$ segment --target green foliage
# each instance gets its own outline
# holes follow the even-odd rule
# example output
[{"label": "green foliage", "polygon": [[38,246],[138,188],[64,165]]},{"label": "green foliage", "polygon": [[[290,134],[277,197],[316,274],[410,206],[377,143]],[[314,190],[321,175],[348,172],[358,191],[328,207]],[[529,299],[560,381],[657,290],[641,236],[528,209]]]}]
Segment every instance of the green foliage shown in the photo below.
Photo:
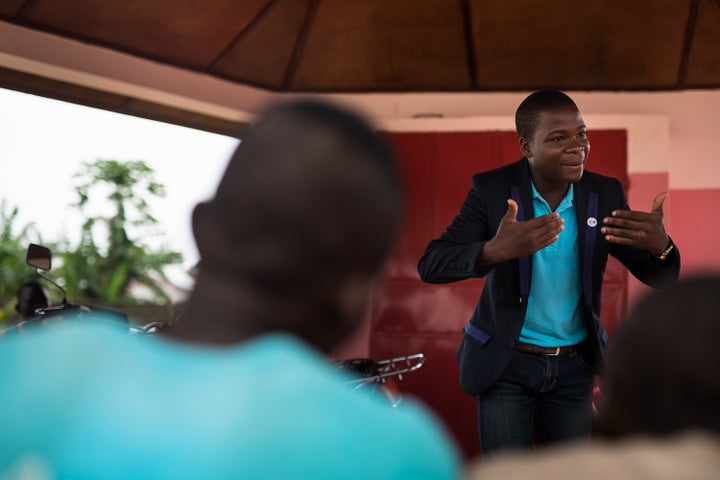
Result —
[{"label": "green foliage", "polygon": [[9,207],[4,199],[0,203],[0,322],[14,315],[14,311],[17,290],[21,283],[28,280],[34,279],[33,269],[24,262],[28,243],[39,243],[40,236],[31,223],[20,227],[18,232],[16,227],[18,212],[18,207]]},{"label": "green foliage", "polygon": [[[78,181],[75,189],[79,200],[74,206],[86,215],[79,243],[73,247],[67,239],[51,244],[45,243],[55,254],[54,268],[52,274],[67,291],[68,299],[74,303],[133,301],[129,292],[131,285],[138,284],[147,287],[156,303],[164,303],[170,300],[167,294],[158,284],[158,279],[167,280],[164,269],[167,265],[183,261],[180,253],[160,248],[153,249],[141,241],[157,234],[153,229],[158,226],[158,220],[152,216],[148,202],[149,196],[161,197],[165,195],[164,187],[153,179],[154,171],[142,161],[123,162],[100,159],[91,163],[84,163],[75,177]],[[18,207],[9,207],[4,199],[0,204],[0,329],[4,320],[14,315],[16,290],[22,282],[36,278],[31,267],[24,262],[28,243],[43,243],[33,224],[17,227]],[[114,212],[109,216],[87,214],[88,208],[101,202],[103,195],[112,205]],[[51,304],[60,301],[60,294],[53,288],[46,288]],[[98,231],[106,233],[106,238],[98,241]]]},{"label": "green foliage", "polygon": [[[157,283],[157,279],[165,279],[164,266],[182,261],[182,254],[161,248],[153,250],[139,239],[153,235],[152,229],[158,222],[150,213],[147,196],[163,197],[165,193],[163,186],[154,180],[154,171],[142,161],[121,162],[114,160],[99,159],[91,163],[83,163],[82,170],[75,175],[79,182],[75,188],[78,197],[77,208],[86,215],[79,244],[74,248],[64,245],[60,254],[62,261],[61,277],[70,298],[76,302],[87,301],[112,302],[129,300],[129,289],[133,283],[145,286],[153,293],[155,301],[161,303],[169,301],[169,297]],[[87,209],[96,197],[94,193],[104,189],[107,199],[115,209],[111,217],[87,215]],[[97,227],[104,227],[108,240],[101,245],[96,239]],[[130,238],[128,227],[135,233],[136,238]]]}]

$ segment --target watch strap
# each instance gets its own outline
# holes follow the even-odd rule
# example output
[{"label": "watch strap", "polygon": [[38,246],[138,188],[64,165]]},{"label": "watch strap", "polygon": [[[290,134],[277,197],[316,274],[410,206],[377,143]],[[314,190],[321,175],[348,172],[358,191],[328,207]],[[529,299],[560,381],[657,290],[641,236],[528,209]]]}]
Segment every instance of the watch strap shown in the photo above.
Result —
[{"label": "watch strap", "polygon": [[666,258],[674,248],[674,243],[670,242],[666,249],[657,257],[660,261],[664,261]]}]

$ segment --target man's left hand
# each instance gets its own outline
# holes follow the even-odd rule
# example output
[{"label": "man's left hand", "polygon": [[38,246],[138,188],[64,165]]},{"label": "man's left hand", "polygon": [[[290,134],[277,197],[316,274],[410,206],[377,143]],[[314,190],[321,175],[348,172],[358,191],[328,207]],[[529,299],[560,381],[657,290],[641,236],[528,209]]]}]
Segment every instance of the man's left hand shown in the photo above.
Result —
[{"label": "man's left hand", "polygon": [[663,224],[663,203],[667,196],[667,192],[662,192],[655,197],[650,213],[630,210],[616,210],[611,213],[612,217],[603,218],[604,226],[601,230],[608,242],[617,244],[630,246],[648,251],[651,255],[658,256],[665,250],[669,242],[669,238],[665,231]]}]

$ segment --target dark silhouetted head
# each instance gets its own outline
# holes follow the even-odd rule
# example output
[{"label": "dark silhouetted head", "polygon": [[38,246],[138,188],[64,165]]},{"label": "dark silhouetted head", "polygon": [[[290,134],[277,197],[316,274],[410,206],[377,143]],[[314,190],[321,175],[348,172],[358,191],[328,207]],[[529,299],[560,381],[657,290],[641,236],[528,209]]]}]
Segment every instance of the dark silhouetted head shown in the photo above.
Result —
[{"label": "dark silhouetted head", "polygon": [[720,364],[720,348],[716,345],[720,334],[720,275],[704,275],[682,280],[676,286],[652,293],[637,304],[620,326],[609,355],[606,384],[597,422],[599,432],[611,437],[635,434],[667,434],[698,428],[720,434],[720,376],[717,369]]},{"label": "dark silhouetted head", "polygon": [[308,100],[281,103],[263,113],[245,134],[240,145],[231,159],[213,199],[196,207],[193,216],[193,227],[202,261],[198,281],[211,276],[237,287],[237,302],[243,302],[243,328],[249,333],[283,329],[298,334],[322,349],[330,348],[357,326],[362,316],[358,292],[366,292],[367,281],[377,275],[392,246],[401,213],[400,182],[393,155],[382,137],[361,116],[331,104]]}]

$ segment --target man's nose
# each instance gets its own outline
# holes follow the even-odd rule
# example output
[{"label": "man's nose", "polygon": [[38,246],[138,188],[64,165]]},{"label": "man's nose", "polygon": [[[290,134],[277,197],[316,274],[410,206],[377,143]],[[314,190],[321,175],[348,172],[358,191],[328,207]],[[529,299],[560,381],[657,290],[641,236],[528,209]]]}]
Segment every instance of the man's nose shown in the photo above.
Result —
[{"label": "man's nose", "polygon": [[580,150],[587,152],[589,149],[589,143],[587,139],[583,138],[574,138],[571,145],[569,145],[567,150],[574,153],[578,153]]}]

